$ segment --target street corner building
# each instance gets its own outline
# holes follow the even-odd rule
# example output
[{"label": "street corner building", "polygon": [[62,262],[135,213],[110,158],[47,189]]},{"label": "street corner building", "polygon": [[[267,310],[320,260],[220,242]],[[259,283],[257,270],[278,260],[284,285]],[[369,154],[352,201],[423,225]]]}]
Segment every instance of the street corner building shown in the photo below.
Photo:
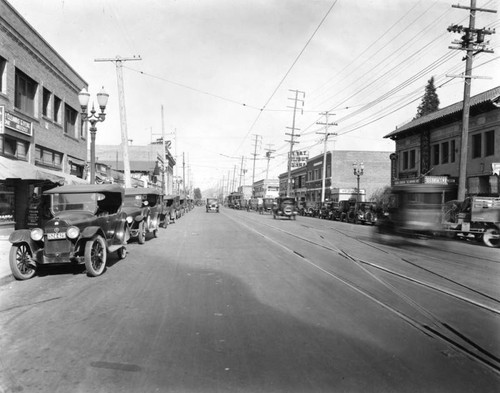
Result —
[{"label": "street corner building", "polygon": [[87,88],[87,83],[33,28],[7,1],[0,0],[0,226],[13,226],[17,229],[38,225],[38,218],[33,205],[45,190],[64,184],[86,183],[87,129],[81,119],[78,95],[82,88]]}]

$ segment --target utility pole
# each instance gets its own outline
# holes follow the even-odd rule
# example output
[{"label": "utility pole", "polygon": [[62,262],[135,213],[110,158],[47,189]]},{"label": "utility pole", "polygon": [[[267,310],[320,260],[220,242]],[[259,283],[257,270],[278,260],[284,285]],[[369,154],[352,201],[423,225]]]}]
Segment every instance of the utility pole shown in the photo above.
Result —
[{"label": "utility pole", "polygon": [[236,181],[235,177],[236,175],[236,165],[234,165],[233,172],[232,189],[234,191],[235,191]]},{"label": "utility pole", "polygon": [[485,12],[496,13],[496,10],[484,9],[476,7],[476,0],[471,0],[470,7],[456,5],[452,5],[453,8],[459,8],[469,10],[469,26],[465,27],[458,25],[452,25],[446,30],[456,33],[466,33],[461,37],[461,41],[454,41],[452,43],[460,46],[450,46],[449,49],[462,50],[466,52],[465,58],[466,62],[465,70],[465,74],[459,76],[464,78],[464,91],[462,121],[461,148],[459,159],[459,169],[458,200],[464,200],[466,195],[468,146],[470,100],[470,96],[472,77],[472,70],[473,56],[482,52],[493,53],[493,51],[486,48],[484,41],[485,35],[495,34],[495,30],[487,29],[476,29],[475,22],[476,11]]},{"label": "utility pole", "polygon": [[272,153],[273,153],[277,150],[272,150],[271,147],[273,145],[269,144],[268,143],[268,147],[266,153],[267,165],[266,170],[266,174],[265,178],[267,181],[268,177],[269,167],[270,163],[270,159],[275,157],[272,157]]},{"label": "utility pole", "polygon": [[162,132],[162,148],[163,170],[163,191],[164,195],[167,195],[168,193],[167,172],[168,168],[168,158],[166,152],[166,136],[164,124],[164,116],[163,105],[161,105],[161,110]]},{"label": "utility pole", "polygon": [[[288,166],[287,187],[287,191],[286,196],[289,197],[291,192],[291,172],[292,162],[293,148],[294,144],[299,143],[294,139],[301,136],[294,133],[298,130],[295,126],[297,107],[298,103],[301,102],[302,106],[301,110],[301,114],[303,114],[303,109],[305,94],[306,93],[301,91],[295,90],[288,90],[295,93],[295,98],[289,98],[290,100],[294,100],[294,106],[292,107],[288,106],[288,108],[293,108],[293,114],[292,127],[286,127],[291,130],[291,133],[284,133],[290,136],[290,140],[284,140],[290,143],[290,149],[288,159]],[[302,97],[302,99],[299,99],[299,93]]]},{"label": "utility pole", "polygon": [[130,164],[128,150],[128,139],[125,104],[123,81],[122,62],[127,61],[135,61],[142,60],[140,56],[135,56],[127,58],[123,58],[117,55],[115,58],[109,58],[95,59],[94,62],[114,62],[116,67],[120,113],[121,133],[122,143],[125,187],[131,187],[131,181]]},{"label": "utility pole", "polygon": [[[322,185],[321,202],[324,203],[325,201],[326,176],[326,167],[327,147],[327,143],[329,135],[336,136],[338,133],[328,133],[328,126],[336,126],[338,123],[329,123],[328,119],[330,114],[328,111],[327,111],[320,114],[325,117],[325,123],[319,122],[315,124],[323,125],[325,126],[324,137],[324,147],[323,162]],[[333,180],[333,166],[331,166],[331,176]],[[332,161],[333,164],[333,158]]]},{"label": "utility pole", "polygon": [[186,194],[185,176],[185,158],[184,153],[183,151],[182,157],[183,161],[182,162],[183,173],[182,177],[183,189],[184,198]]},{"label": "utility pole", "polygon": [[242,184],[242,179],[244,171],[243,167],[244,161],[244,156],[242,156],[241,159],[240,174],[240,178],[239,185],[241,188]]},{"label": "utility pole", "polygon": [[254,134],[255,138],[254,148],[253,159],[253,163],[252,182],[252,197],[254,197],[254,188],[253,190],[255,179],[255,167],[257,152],[257,145],[260,140],[261,137],[263,136]]}]

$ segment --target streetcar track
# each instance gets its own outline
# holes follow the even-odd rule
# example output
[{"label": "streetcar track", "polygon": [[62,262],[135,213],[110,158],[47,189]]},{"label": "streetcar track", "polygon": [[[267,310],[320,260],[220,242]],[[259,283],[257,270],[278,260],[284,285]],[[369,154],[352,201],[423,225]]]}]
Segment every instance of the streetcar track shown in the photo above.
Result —
[{"label": "streetcar track", "polygon": [[[497,357],[474,342],[458,331],[434,316],[432,312],[420,306],[413,301],[409,302],[407,296],[403,297],[407,304],[418,310],[423,316],[431,321],[437,326],[452,334],[457,337],[449,337],[445,334],[423,322],[420,322],[402,311],[376,298],[365,289],[349,280],[331,272],[323,268],[304,256],[298,253],[294,250],[266,236],[258,230],[238,221],[231,217],[227,216],[229,218],[253,232],[261,236],[268,241],[279,246],[294,255],[300,256],[302,260],[331,277],[341,282],[358,293],[364,296],[399,317],[413,327],[432,338],[439,339],[448,344],[471,359],[480,363],[492,371],[500,374],[500,363]],[[358,261],[343,250],[338,250],[340,255],[355,262]],[[262,224],[281,231],[295,237],[301,237],[267,224]],[[314,244],[315,242],[306,239],[302,239],[308,242]]]}]

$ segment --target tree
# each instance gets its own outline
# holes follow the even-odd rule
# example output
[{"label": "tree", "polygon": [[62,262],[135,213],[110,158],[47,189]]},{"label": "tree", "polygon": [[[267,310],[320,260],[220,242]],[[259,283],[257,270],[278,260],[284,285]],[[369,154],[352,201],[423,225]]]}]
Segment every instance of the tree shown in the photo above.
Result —
[{"label": "tree", "polygon": [[433,112],[437,111],[439,108],[439,100],[438,96],[436,92],[436,88],[434,85],[434,77],[431,77],[426,86],[424,95],[420,104],[418,107],[416,116],[415,116],[414,120],[421,117]]}]

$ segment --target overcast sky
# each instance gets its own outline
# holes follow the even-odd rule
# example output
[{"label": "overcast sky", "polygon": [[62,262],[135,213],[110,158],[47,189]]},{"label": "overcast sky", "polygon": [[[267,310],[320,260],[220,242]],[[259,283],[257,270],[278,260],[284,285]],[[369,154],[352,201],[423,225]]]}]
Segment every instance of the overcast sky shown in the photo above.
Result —
[{"label": "overcast sky", "polygon": [[[173,142],[172,152],[181,164],[183,151],[190,168],[192,184],[203,189],[218,185],[224,176],[232,178],[235,165],[237,179],[240,172],[241,157],[245,156],[245,184],[251,184],[255,135],[259,135],[258,140],[255,180],[264,179],[266,170],[265,149],[276,149],[269,167],[269,178],[287,171],[288,136],[293,120],[294,89],[305,92],[303,111],[297,113],[295,124],[300,135],[296,149],[309,151],[311,157],[323,152],[320,132],[324,132],[322,112],[331,111],[330,122],[337,122],[328,131],[339,134],[329,139],[328,149],[394,151],[394,143],[382,137],[414,116],[428,79],[434,75],[442,108],[463,99],[463,79],[446,77],[464,72],[463,52],[447,48],[461,35],[446,32],[450,24],[468,25],[468,11],[451,7],[457,0],[119,0],[10,0],[11,4],[87,82],[93,97],[103,85],[110,95],[106,121],[98,125],[97,144],[121,144],[121,136],[116,71],[113,62],[95,62],[95,59],[140,56],[142,60],[123,62],[128,137],[134,145],[145,145],[162,135],[161,107],[164,107],[164,126]],[[499,33],[486,37],[495,53],[482,53],[475,57],[473,74],[492,79],[473,79],[471,93],[476,94],[500,85]],[[477,12],[476,27],[499,28],[498,14]],[[478,0],[477,7],[496,9],[499,4],[494,0]]]}]

